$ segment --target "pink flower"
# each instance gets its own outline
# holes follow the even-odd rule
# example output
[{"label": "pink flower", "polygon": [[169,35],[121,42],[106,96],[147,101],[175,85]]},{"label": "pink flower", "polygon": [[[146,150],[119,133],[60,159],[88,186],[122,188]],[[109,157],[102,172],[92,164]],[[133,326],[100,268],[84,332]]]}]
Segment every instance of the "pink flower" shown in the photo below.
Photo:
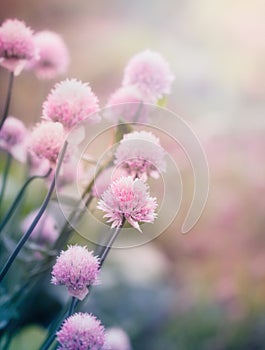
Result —
[{"label": "pink flower", "polygon": [[29,137],[28,144],[29,151],[39,158],[42,159],[47,159],[52,167],[56,164],[57,159],[61,149],[63,146],[65,139],[65,135],[64,130],[62,124],[58,123],[48,122],[40,122],[34,129]]},{"label": "pink flower", "polygon": [[145,181],[149,175],[154,178],[159,178],[159,172],[163,172],[166,170],[165,153],[164,149],[160,145],[159,139],[150,132],[142,131],[137,131],[127,134],[125,134],[118,147],[115,153],[115,164],[125,169],[131,176],[140,178]]},{"label": "pink flower", "polygon": [[27,129],[22,121],[10,115],[6,120],[0,132],[0,147],[11,153],[14,157],[20,161],[25,161],[26,157],[26,152],[24,143],[27,133]]},{"label": "pink flower", "polygon": [[171,72],[168,63],[164,59],[159,53],[147,50],[133,56],[127,65],[125,69],[123,81],[123,86],[136,85],[145,97],[145,101],[154,102],[162,97],[166,94],[169,94],[171,89],[171,84],[174,78]]},{"label": "pink flower", "polygon": [[[59,233],[58,225],[57,227],[56,222],[53,217],[45,212],[45,213],[41,218],[31,235],[30,238],[31,239],[41,244],[51,244],[57,240]],[[22,229],[25,233],[27,231],[37,214],[39,210],[36,210],[32,212],[23,220],[22,225]]]},{"label": "pink flower", "polygon": [[96,317],[91,314],[85,313],[75,313],[75,314],[67,318],[64,322],[61,328],[57,333],[57,339],[60,344],[59,350],[101,350],[106,349],[105,344],[105,339],[104,328],[101,323]]},{"label": "pink flower", "polygon": [[99,202],[97,208],[107,213],[103,216],[109,220],[106,222],[112,222],[112,228],[121,226],[124,217],[134,228],[142,232],[138,222],[148,222],[152,223],[156,217],[155,210],[157,207],[156,199],[149,196],[149,187],[144,182],[139,179],[134,179],[130,177],[122,177],[112,183],[109,187],[103,194]]},{"label": "pink flower", "polygon": [[62,123],[65,128],[69,130],[80,122],[85,120],[91,123],[97,122],[100,120],[97,113],[99,109],[98,104],[98,99],[87,83],[83,83],[74,79],[67,79],[55,85],[55,87],[48,96],[43,105],[43,117],[44,119]]},{"label": "pink flower", "polygon": [[111,350],[131,350],[131,347],[129,338],[127,334],[120,328],[112,327],[114,328],[111,328],[107,329],[105,334],[106,336],[106,342],[108,346],[109,346]]},{"label": "pink flower", "polygon": [[144,109],[144,97],[136,86],[132,85],[122,87],[117,90],[111,95],[106,107],[107,107],[104,112],[105,118],[111,120],[115,122],[121,121],[134,122],[147,122],[147,112],[145,107]]},{"label": "pink flower", "polygon": [[98,279],[99,269],[99,262],[98,258],[93,255],[92,252],[89,252],[86,247],[78,246],[69,246],[66,251],[62,251],[55,264],[52,271],[52,283],[56,285],[64,285],[67,287],[69,294],[79,299],[79,300],[83,300],[88,293],[88,286],[97,283]]},{"label": "pink flower", "polygon": [[38,50],[39,54],[39,60],[34,59],[29,63],[28,68],[33,69],[36,75],[40,79],[52,79],[66,72],[69,64],[69,53],[67,48],[61,36],[56,33],[51,31],[46,30],[37,33],[34,35],[34,39],[35,45]]},{"label": "pink flower", "polygon": [[20,73],[27,63],[30,60],[38,57],[33,38],[33,34],[32,30],[28,27],[26,27],[25,23],[16,19],[9,19],[4,22],[0,28],[0,64],[4,67],[11,71],[16,75],[20,74]]}]

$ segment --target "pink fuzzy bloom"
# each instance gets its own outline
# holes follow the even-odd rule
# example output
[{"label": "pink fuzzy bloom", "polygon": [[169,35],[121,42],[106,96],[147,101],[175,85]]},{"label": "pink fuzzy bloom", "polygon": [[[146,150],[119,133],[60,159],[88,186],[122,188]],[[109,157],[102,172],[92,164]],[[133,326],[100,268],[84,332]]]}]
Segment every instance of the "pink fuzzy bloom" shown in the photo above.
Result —
[{"label": "pink fuzzy bloom", "polygon": [[62,251],[55,264],[52,271],[52,278],[51,282],[56,285],[64,285],[67,287],[69,294],[79,299],[79,300],[83,300],[88,293],[89,292],[87,286],[95,284],[98,282],[99,268],[99,262],[98,258],[93,255],[92,252],[89,252],[86,247],[80,246],[69,246],[66,251]]},{"label": "pink fuzzy bloom", "polygon": [[57,339],[60,345],[59,350],[101,350],[106,349],[105,344],[105,330],[100,321],[96,317],[91,314],[85,313],[76,313],[66,319],[63,324],[61,328],[57,333]]},{"label": "pink fuzzy bloom", "polygon": [[[37,225],[34,229],[30,237],[30,239],[38,243],[43,244],[51,244],[56,241],[59,235],[59,230],[53,217],[45,212],[45,213],[41,218]],[[37,214],[39,210],[36,210],[32,212],[23,220],[22,225],[22,229],[25,233],[27,231]]]},{"label": "pink fuzzy bloom", "polygon": [[145,101],[154,102],[165,95],[170,93],[171,89],[171,84],[174,79],[174,77],[171,72],[168,63],[164,59],[159,53],[147,50],[133,56],[126,66],[124,74],[123,82],[123,86],[136,85],[145,97]]},{"label": "pink fuzzy bloom", "polygon": [[40,79],[53,79],[65,73],[68,67],[69,63],[69,53],[67,48],[61,36],[56,33],[51,31],[46,30],[37,33],[34,35],[34,39],[35,45],[38,50],[39,56],[38,60],[34,59],[29,63],[28,68],[33,69],[36,75]]},{"label": "pink fuzzy bloom", "polygon": [[50,122],[41,122],[35,127],[29,137],[28,144],[28,148],[31,153],[41,159],[45,159],[49,160],[51,166],[55,165],[59,154],[63,146],[65,139],[65,135],[64,130],[62,124],[58,123]]},{"label": "pink fuzzy bloom", "polygon": [[25,161],[26,157],[26,151],[24,142],[27,134],[27,129],[22,121],[10,115],[5,121],[1,130],[0,131],[0,148],[4,149],[11,154],[17,159],[21,161]]},{"label": "pink fuzzy bloom", "polygon": [[111,95],[106,107],[107,107],[104,112],[105,118],[113,121],[118,122],[119,120],[129,122],[147,122],[147,111],[143,104],[144,98],[137,87],[133,85],[128,85],[130,86],[125,86],[118,89]]},{"label": "pink fuzzy bloom", "polygon": [[115,164],[127,170],[128,174],[135,178],[136,177],[140,178],[145,181],[150,176],[154,178],[159,178],[159,172],[165,172],[166,168],[165,156],[165,152],[159,143],[159,139],[150,132],[142,131],[136,131],[131,133],[125,134],[118,147],[115,153]]},{"label": "pink fuzzy bloom", "polygon": [[62,123],[65,128],[69,130],[80,122],[85,120],[91,123],[97,123],[100,119],[97,113],[99,109],[98,103],[98,99],[91,89],[88,83],[83,83],[74,79],[68,79],[56,84],[55,87],[48,96],[43,105],[43,117],[44,119]]},{"label": "pink fuzzy bloom", "polygon": [[20,73],[27,63],[30,60],[38,57],[33,38],[33,34],[32,30],[28,27],[26,27],[25,23],[16,19],[9,19],[4,22],[0,28],[0,65],[1,65],[11,71],[16,75],[20,74]]},{"label": "pink fuzzy bloom", "polygon": [[129,338],[127,334],[120,328],[112,327],[114,328],[111,328],[107,329],[105,334],[106,336],[106,343],[107,343],[111,350],[131,350],[131,347]]},{"label": "pink fuzzy bloom", "polygon": [[149,196],[149,186],[139,179],[134,179],[130,176],[128,177],[122,177],[112,183],[109,187],[103,194],[98,204],[97,208],[105,212],[104,217],[108,218],[107,222],[112,222],[112,227],[120,227],[124,218],[135,228],[141,232],[139,222],[148,222],[152,223],[156,217],[155,210],[157,207],[156,199]]}]

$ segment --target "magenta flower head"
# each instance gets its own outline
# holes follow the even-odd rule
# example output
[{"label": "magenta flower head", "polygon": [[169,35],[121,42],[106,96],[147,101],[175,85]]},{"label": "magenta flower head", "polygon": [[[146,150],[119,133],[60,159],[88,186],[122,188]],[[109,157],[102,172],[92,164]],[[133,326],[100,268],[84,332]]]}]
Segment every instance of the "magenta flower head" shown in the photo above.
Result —
[{"label": "magenta flower head", "polygon": [[53,79],[65,73],[68,67],[70,59],[68,50],[61,36],[56,33],[51,31],[46,30],[38,32],[34,36],[34,42],[39,54],[39,59],[34,59],[29,63],[28,68],[33,69],[36,75],[40,79]]},{"label": "magenta flower head", "polygon": [[115,153],[115,164],[120,167],[125,168],[129,175],[135,178],[138,177],[145,181],[150,176],[154,178],[159,178],[159,172],[165,172],[166,168],[165,155],[165,151],[161,146],[158,138],[150,132],[142,131],[136,131],[131,133],[125,134],[118,147]]},{"label": "magenta flower head", "polygon": [[62,149],[65,139],[65,135],[63,126],[59,123],[47,122],[41,122],[35,127],[29,137],[28,144],[28,148],[30,153],[31,153],[35,156],[40,159],[46,159],[50,162],[50,166],[54,167],[61,149]]},{"label": "magenta flower head", "polygon": [[147,50],[133,56],[126,66],[124,74],[123,82],[123,86],[136,85],[145,97],[145,102],[155,102],[166,94],[169,94],[171,90],[171,84],[174,78],[171,72],[168,63],[164,59],[159,53]]},{"label": "magenta flower head", "polygon": [[[59,229],[54,218],[46,212],[45,213],[41,218],[37,225],[34,229],[30,237],[30,239],[38,243],[43,244],[47,244],[49,245],[56,241],[59,235]],[[37,214],[39,210],[36,210],[32,212],[23,220],[22,225],[22,229],[25,233],[27,231]]]},{"label": "magenta flower head", "polygon": [[105,118],[117,123],[119,120],[129,122],[147,122],[147,112],[143,105],[144,97],[139,90],[136,85],[128,85],[130,86],[125,86],[118,89],[111,95],[108,101],[106,110],[104,112]]},{"label": "magenta flower head", "polygon": [[19,161],[25,161],[26,157],[25,141],[27,133],[27,129],[22,121],[10,115],[6,120],[0,132],[0,148],[4,149],[11,154]]},{"label": "magenta flower head", "polygon": [[63,324],[61,328],[57,333],[57,339],[60,345],[59,350],[107,350],[107,347],[105,345],[105,330],[100,321],[96,317],[91,314],[85,313],[76,313],[66,319]]},{"label": "magenta flower head", "polygon": [[104,217],[108,218],[107,222],[112,222],[112,227],[120,227],[125,218],[133,227],[142,232],[138,222],[153,222],[156,216],[155,210],[157,207],[156,199],[149,195],[149,186],[139,179],[134,179],[130,176],[128,177],[122,177],[113,182],[109,187],[102,195],[101,199],[98,204],[97,208],[105,212]]},{"label": "magenta flower head", "polygon": [[51,282],[56,285],[64,285],[67,287],[69,294],[79,299],[79,300],[83,300],[88,293],[88,286],[98,283],[99,267],[99,262],[98,258],[93,255],[92,252],[89,252],[86,247],[75,245],[77,246],[69,246],[66,251],[62,251],[55,264],[52,271],[52,278]]},{"label": "magenta flower head", "polygon": [[106,336],[106,342],[110,348],[112,350],[131,350],[131,346],[129,338],[125,331],[120,328],[116,327],[114,327],[106,330],[105,334]]},{"label": "magenta flower head", "polygon": [[0,28],[0,65],[1,65],[11,71],[16,75],[20,74],[20,73],[27,63],[30,60],[34,58],[37,59],[38,55],[35,46],[33,38],[33,34],[32,30],[28,27],[26,27],[25,23],[16,19],[9,19],[4,22]]},{"label": "magenta flower head", "polygon": [[98,103],[98,99],[87,83],[83,83],[75,79],[67,79],[55,85],[55,86],[43,104],[43,119],[61,123],[68,130],[69,130],[80,122],[85,120],[91,123],[97,123],[100,119],[97,113],[99,109]]}]

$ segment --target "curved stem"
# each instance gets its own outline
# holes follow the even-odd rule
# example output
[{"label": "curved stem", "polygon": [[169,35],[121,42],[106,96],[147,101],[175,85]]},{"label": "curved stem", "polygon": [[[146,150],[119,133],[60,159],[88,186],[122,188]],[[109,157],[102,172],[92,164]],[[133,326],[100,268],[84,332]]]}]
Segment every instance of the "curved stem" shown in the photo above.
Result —
[{"label": "curved stem", "polygon": [[0,124],[0,130],[1,130],[6,119],[7,118],[10,104],[12,92],[13,83],[14,79],[14,74],[12,71],[10,74],[8,88],[7,96],[4,110]]},{"label": "curved stem", "polygon": [[0,199],[0,207],[4,196],[7,180],[8,176],[12,161],[12,156],[8,151],[7,155],[5,167],[3,175],[3,178],[1,186]]},{"label": "curved stem", "polygon": [[21,200],[26,189],[31,182],[36,179],[47,178],[50,174],[52,170],[53,169],[49,169],[49,171],[44,175],[35,175],[27,179],[27,180],[21,188],[17,195],[6,214],[2,221],[0,225],[0,233],[6,225],[12,216],[20,201]]},{"label": "curved stem", "polygon": [[115,229],[113,233],[110,237],[106,245],[103,250],[98,256],[100,260],[100,267],[102,268],[103,265],[105,260],[107,257],[112,246],[114,242],[118,236],[125,222],[125,218],[123,218],[121,225]]},{"label": "curved stem", "polygon": [[0,281],[1,283],[3,279],[6,275],[13,263],[20,251],[21,250],[33,231],[43,214],[49,202],[55,187],[55,183],[57,176],[59,173],[62,163],[67,147],[68,143],[66,142],[65,142],[61,153],[58,162],[55,174],[54,173],[53,179],[47,194],[40,209],[39,210],[35,218],[29,228],[22,237],[18,243],[12,254],[9,257],[1,272],[0,273]]}]

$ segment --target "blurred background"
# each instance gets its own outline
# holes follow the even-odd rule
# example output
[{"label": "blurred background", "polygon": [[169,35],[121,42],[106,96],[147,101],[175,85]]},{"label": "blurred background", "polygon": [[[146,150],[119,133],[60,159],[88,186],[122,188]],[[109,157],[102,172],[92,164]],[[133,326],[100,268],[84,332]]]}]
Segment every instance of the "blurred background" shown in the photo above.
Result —
[{"label": "blurred background", "polygon": [[[232,349],[265,349],[265,215],[265,164],[264,160],[265,142],[264,106],[265,82],[265,2],[261,0],[199,0],[132,1],[112,0],[108,1],[54,0],[39,1],[31,0],[1,0],[0,22],[7,18],[19,18],[35,30],[50,29],[62,35],[70,51],[71,63],[66,77],[88,81],[103,106],[112,92],[120,86],[124,67],[132,55],[147,48],[158,51],[167,59],[175,75],[172,93],[168,99],[168,108],[182,117],[193,129],[202,143],[208,158],[211,179],[209,198],[201,219],[188,235],[180,235],[181,215],[159,238],[141,247],[125,250],[113,250],[102,277],[103,284],[94,291],[86,306],[87,310],[93,311],[108,326],[121,326],[128,332],[135,350],[151,349],[155,350]],[[42,101],[56,81],[40,82],[31,72],[23,72],[15,81],[10,114],[23,119],[29,126],[40,118]],[[0,100],[2,109],[7,87],[8,73],[0,68]],[[192,170],[188,164],[181,163],[181,172],[187,178],[192,177]],[[40,328],[27,330],[38,336]],[[24,335],[17,335],[20,343]]]}]

